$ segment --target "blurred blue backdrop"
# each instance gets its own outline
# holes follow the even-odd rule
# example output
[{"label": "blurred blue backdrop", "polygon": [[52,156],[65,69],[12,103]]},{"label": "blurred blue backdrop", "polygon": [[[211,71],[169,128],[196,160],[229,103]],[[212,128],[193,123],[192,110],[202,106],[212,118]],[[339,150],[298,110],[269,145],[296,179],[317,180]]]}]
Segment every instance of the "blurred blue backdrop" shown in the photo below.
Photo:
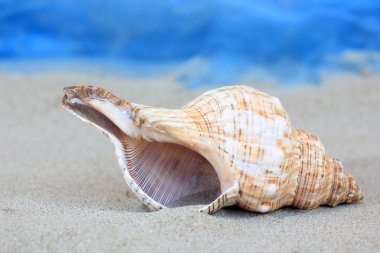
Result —
[{"label": "blurred blue backdrop", "polygon": [[193,86],[208,84],[226,84],[239,82],[264,81],[286,84],[290,83],[309,82],[317,83],[322,74],[332,72],[375,72],[380,70],[380,56],[376,51],[380,50],[380,0],[364,0],[356,1],[338,0],[288,1],[284,0],[250,1],[225,0],[211,1],[159,1],[137,0],[117,1],[85,0],[81,1],[69,0],[64,1],[34,0],[27,1],[15,0],[0,0],[0,58],[5,61],[24,59],[47,59],[57,60],[77,58],[90,59],[94,61],[111,61],[124,62],[128,66],[138,65],[139,73],[144,74],[144,66],[160,69],[164,66],[171,66],[164,70],[180,66],[177,79]]}]

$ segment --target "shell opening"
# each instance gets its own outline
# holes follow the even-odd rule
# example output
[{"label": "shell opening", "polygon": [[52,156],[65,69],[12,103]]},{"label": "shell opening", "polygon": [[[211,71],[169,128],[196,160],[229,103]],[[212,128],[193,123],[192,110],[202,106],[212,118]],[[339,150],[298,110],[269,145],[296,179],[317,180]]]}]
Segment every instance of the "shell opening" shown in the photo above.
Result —
[{"label": "shell opening", "polygon": [[136,139],[127,135],[108,117],[78,97],[68,97],[66,94],[63,100],[63,105],[75,114],[86,121],[116,138],[110,138],[121,143],[115,143],[117,153],[122,162],[123,172],[128,174],[143,192],[151,199],[163,206],[170,207],[199,204],[208,204],[217,198],[221,192],[220,182],[216,173],[212,165],[200,154],[186,147],[173,143],[154,141],[147,141],[142,138]]},{"label": "shell opening", "polygon": [[142,140],[137,140],[127,137],[122,142],[123,150],[129,173],[140,188],[151,198],[164,206],[171,207],[195,204],[207,204],[214,200],[220,193],[220,184],[216,173],[210,163],[204,158],[196,152],[177,144],[156,142],[149,142]]}]

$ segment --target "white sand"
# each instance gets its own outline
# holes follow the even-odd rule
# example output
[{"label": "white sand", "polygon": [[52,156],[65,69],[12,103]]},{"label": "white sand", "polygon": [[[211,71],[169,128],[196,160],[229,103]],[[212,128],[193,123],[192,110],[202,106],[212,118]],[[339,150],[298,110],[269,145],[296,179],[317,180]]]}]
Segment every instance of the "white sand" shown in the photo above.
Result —
[{"label": "white sand", "polygon": [[211,216],[199,213],[198,206],[193,206],[150,212],[130,193],[115,160],[111,143],[93,128],[84,124],[60,107],[63,86],[74,84],[94,84],[105,87],[120,96],[136,102],[173,108],[178,107],[200,93],[200,90],[188,91],[176,85],[174,79],[169,76],[159,79],[134,80],[112,76],[100,72],[86,73],[50,73],[39,74],[20,74],[0,73],[0,252],[101,252],[142,251],[175,252],[182,251],[287,252],[334,251],[347,252],[379,252],[380,248],[380,76],[337,76],[324,79],[322,87],[299,87],[286,90],[260,87],[265,91],[280,97],[295,126],[317,134],[324,141],[328,154],[342,159],[346,169],[358,180],[364,189],[365,199],[357,204],[339,206],[335,208],[323,207],[308,211],[287,208],[263,215],[230,208]]}]

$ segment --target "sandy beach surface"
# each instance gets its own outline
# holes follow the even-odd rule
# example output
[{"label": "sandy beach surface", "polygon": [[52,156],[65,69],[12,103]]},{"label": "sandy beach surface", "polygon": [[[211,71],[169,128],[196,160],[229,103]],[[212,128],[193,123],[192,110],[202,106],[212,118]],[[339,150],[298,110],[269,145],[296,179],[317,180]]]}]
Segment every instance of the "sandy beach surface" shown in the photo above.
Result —
[{"label": "sandy beach surface", "polygon": [[121,77],[100,72],[75,73],[50,71],[45,73],[20,73],[0,72],[0,252],[238,252],[380,252],[380,75],[346,75],[325,77],[319,87],[306,86],[286,88],[256,87],[279,97],[289,114],[294,126],[316,134],[321,138],[330,156],[341,158],[345,167],[364,188],[365,199],[357,204],[339,206],[335,208],[323,207],[308,211],[286,208],[267,214],[256,214],[233,208],[223,210],[212,216],[197,212],[200,206],[188,206],[150,213],[129,191],[114,157],[113,145],[94,129],[75,118],[60,106],[62,87],[75,84],[93,84],[104,87],[122,97],[135,102],[171,108],[179,107],[205,90],[188,90],[178,85],[172,76],[140,79]]}]

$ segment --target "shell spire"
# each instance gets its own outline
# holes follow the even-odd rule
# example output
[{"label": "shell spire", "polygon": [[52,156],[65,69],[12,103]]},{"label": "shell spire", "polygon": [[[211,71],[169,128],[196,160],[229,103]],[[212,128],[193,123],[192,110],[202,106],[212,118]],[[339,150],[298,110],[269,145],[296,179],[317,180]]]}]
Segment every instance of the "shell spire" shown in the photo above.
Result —
[{"label": "shell spire", "polygon": [[153,210],[189,204],[208,204],[200,211],[212,214],[227,205],[237,205],[244,209],[259,212],[269,212],[285,206],[292,206],[303,209],[314,208],[320,205],[335,206],[340,203],[350,203],[362,199],[362,191],[352,177],[344,171],[340,160],[328,158],[319,137],[293,128],[286,112],[277,98],[246,86],[231,86],[209,91],[177,110],[173,110],[136,104],[119,98],[104,89],[92,86],[73,86],[64,88],[63,106],[84,121],[94,126],[109,137],[115,146],[115,153],[127,184],[145,204]]},{"label": "shell spire", "polygon": [[340,160],[335,158],[330,158],[325,154],[325,150],[319,138],[314,135],[301,130],[296,130],[298,139],[300,144],[301,158],[301,163],[297,188],[296,195],[293,206],[306,209],[313,208],[323,205],[335,206],[341,203],[349,203],[357,201],[363,198],[362,192],[356,182],[349,173],[344,172],[343,166]]}]

